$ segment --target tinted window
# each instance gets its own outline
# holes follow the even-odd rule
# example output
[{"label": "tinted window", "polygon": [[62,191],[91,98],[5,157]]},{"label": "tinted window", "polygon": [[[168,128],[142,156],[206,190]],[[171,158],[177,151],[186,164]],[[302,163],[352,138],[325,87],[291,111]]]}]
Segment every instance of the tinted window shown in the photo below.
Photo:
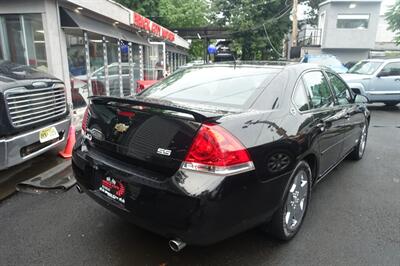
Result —
[{"label": "tinted window", "polygon": [[294,101],[297,107],[300,111],[305,111],[310,109],[309,97],[308,96],[305,90],[304,84],[303,83],[301,79],[297,86],[294,93]]},{"label": "tinted window", "polygon": [[269,82],[280,70],[276,69],[262,67],[220,66],[215,66],[211,67],[195,67],[182,69],[146,90],[142,92],[139,96],[172,100],[176,100],[182,102],[195,102],[217,106],[226,105],[231,105],[235,107],[242,107],[254,96],[261,92],[261,85],[264,81]]},{"label": "tinted window", "polygon": [[350,103],[350,100],[352,97],[348,89],[346,84],[338,77],[335,74],[327,72],[327,74],[329,78],[331,84],[335,95],[338,101],[341,105]]},{"label": "tinted window", "polygon": [[389,63],[385,66],[383,67],[382,71],[390,73],[391,76],[400,76],[400,62],[396,62],[394,63]]},{"label": "tinted window", "polygon": [[328,82],[326,80],[322,72],[318,71],[312,71],[314,72],[309,72],[303,75],[303,79],[307,90],[308,90],[311,99],[312,107],[314,108],[318,108],[330,106],[333,104],[333,97],[329,88]]}]

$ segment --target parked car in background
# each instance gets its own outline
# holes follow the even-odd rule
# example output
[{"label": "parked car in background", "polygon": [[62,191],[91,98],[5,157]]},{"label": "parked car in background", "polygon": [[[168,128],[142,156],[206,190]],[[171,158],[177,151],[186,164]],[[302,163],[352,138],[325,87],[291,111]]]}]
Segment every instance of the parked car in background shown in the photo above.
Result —
[{"label": "parked car in background", "polygon": [[351,68],[346,74],[341,74],[342,77],[348,84],[354,92],[361,94],[367,97],[371,103],[378,102],[382,102],[389,106],[397,105],[400,101],[400,59],[370,59],[368,60],[362,60]]},{"label": "parked car in background", "polygon": [[354,65],[358,63],[358,61],[349,61],[343,65],[348,69],[352,68]]},{"label": "parked car in background", "polygon": [[29,66],[20,65],[4,61],[0,61],[0,171],[9,167],[23,162],[57,146],[61,146],[67,137],[70,124],[70,120],[69,109],[67,104],[65,87],[62,81],[46,73],[38,71]]},{"label": "parked car in background", "polygon": [[301,59],[300,63],[310,63],[317,64],[319,65],[328,67],[338,73],[345,73],[349,70],[334,56],[329,54],[323,54],[315,55],[307,54]]},{"label": "parked car in background", "polygon": [[308,206],[312,187],[325,176],[342,160],[348,156],[356,160],[362,159],[365,150],[370,114],[365,105],[366,99],[363,95],[354,95],[343,80],[330,69],[311,64],[299,64],[283,66],[234,63],[222,63],[183,68],[134,97],[127,98],[105,97],[91,97],[83,124],[84,135],[78,140],[73,152],[72,166],[78,183],[78,190],[84,191],[100,204],[142,227],[171,239],[170,247],[177,252],[187,244],[208,245],[253,227],[261,226],[279,239],[289,240],[297,233],[304,219]]}]

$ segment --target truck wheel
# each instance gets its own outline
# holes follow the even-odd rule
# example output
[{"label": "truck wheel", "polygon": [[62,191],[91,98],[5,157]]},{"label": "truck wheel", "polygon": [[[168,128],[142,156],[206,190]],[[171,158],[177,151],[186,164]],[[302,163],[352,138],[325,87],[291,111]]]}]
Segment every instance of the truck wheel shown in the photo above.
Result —
[{"label": "truck wheel", "polygon": [[295,168],[291,176],[288,190],[285,196],[285,199],[282,205],[273,216],[271,221],[266,228],[266,232],[278,239],[287,241],[293,238],[299,230],[306,214],[310,199],[312,174],[311,169],[307,162],[303,161],[300,161]]}]

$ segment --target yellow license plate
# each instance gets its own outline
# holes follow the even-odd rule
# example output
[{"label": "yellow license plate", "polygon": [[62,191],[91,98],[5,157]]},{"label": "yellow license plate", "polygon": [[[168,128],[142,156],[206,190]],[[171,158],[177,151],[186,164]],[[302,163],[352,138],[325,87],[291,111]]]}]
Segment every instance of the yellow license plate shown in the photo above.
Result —
[{"label": "yellow license plate", "polygon": [[39,133],[39,139],[40,143],[42,143],[55,139],[59,137],[59,135],[56,128],[54,127],[49,127],[51,128],[46,128],[41,130]]}]

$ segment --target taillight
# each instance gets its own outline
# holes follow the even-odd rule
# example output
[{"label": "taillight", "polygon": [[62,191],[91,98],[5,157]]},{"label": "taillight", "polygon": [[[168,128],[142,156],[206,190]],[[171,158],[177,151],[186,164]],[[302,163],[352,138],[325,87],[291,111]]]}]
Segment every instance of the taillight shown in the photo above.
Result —
[{"label": "taillight", "polygon": [[88,106],[85,110],[82,121],[82,129],[85,133],[87,129],[87,124],[89,117],[89,108]]},{"label": "taillight", "polygon": [[190,170],[220,174],[229,175],[247,171],[254,169],[254,165],[246,148],[238,140],[222,127],[218,125],[208,124],[204,124],[200,129],[188,153],[182,166],[182,168]]}]

